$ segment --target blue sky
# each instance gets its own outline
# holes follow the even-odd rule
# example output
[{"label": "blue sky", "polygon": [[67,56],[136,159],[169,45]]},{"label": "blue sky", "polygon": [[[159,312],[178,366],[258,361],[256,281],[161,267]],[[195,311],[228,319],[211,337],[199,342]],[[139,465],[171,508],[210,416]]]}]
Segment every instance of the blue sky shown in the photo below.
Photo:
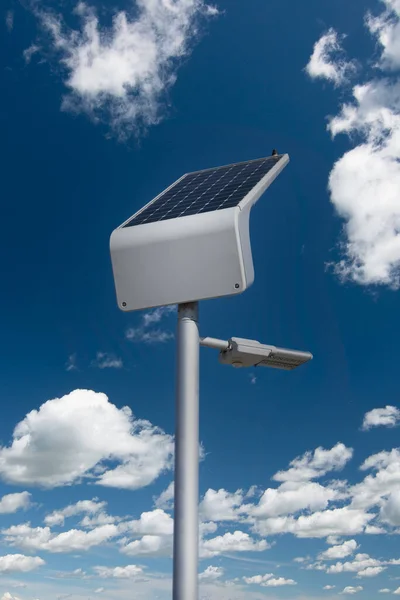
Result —
[{"label": "blue sky", "polygon": [[400,477],[398,364],[400,261],[400,44],[400,5],[398,0],[309,2],[257,0],[222,0],[208,5],[200,0],[145,0],[102,4],[6,1],[2,6],[0,128],[3,200],[1,325],[0,516],[0,599],[171,599],[172,466],[174,421],[175,310],[122,314],[116,304],[108,245],[111,231],[184,172],[270,155],[272,147],[289,154],[292,161],[252,211],[251,233],[256,279],[245,295],[200,303],[201,335],[254,338],[266,343],[312,351],[315,360],[295,372],[235,370],[219,365],[215,350],[201,350],[201,439],[205,456],[200,465],[201,519],[200,597],[209,600],[335,599],[354,595],[371,600],[379,593],[400,595]]}]

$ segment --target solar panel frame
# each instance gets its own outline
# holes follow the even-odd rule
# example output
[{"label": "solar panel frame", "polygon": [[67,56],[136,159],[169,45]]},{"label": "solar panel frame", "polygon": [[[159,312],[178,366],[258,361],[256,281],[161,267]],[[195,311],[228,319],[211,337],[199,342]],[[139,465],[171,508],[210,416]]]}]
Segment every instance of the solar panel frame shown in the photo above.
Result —
[{"label": "solar panel frame", "polygon": [[[180,218],[192,216],[209,212],[216,212],[237,207],[241,210],[248,204],[254,204],[283,169],[290,160],[287,154],[277,155],[275,164],[270,168],[262,178],[244,194],[239,192],[243,182],[233,190],[229,197],[236,193],[242,198],[237,203],[231,204],[227,207],[220,205],[210,210],[201,210],[187,214],[178,214],[171,217],[135,223],[134,221],[145,211],[152,205],[156,205],[157,201],[168,194],[173,188],[178,188],[179,184],[186,178],[195,177],[209,171],[211,176],[215,174],[220,170],[243,166],[243,168],[254,163],[265,161],[275,158],[271,156],[212,168],[186,173],[179,178],[119,226],[119,228],[127,228],[158,223],[162,223],[175,218]],[[199,199],[195,197],[192,203],[183,210],[186,211]],[[209,205],[218,194],[208,200],[205,206]],[[232,180],[228,180],[223,189],[232,184]],[[253,171],[249,176],[245,182],[256,173]],[[174,210],[179,204],[179,202],[168,211]],[[182,189],[178,190],[177,194],[182,192]],[[199,185],[205,184],[203,180]],[[205,194],[209,188],[202,193]],[[227,200],[225,199],[222,204]]]}]

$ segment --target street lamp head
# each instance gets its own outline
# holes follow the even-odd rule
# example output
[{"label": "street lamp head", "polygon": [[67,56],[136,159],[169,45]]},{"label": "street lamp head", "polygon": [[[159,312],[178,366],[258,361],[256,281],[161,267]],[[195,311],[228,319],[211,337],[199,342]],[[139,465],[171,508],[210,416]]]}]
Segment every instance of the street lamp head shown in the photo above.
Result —
[{"label": "street lamp head", "polygon": [[228,343],[228,348],[220,352],[219,359],[221,363],[231,365],[235,367],[256,367],[261,366],[288,370],[292,370],[301,365],[307,362],[313,358],[312,353],[285,349],[263,344],[257,341],[238,338],[231,338]]},{"label": "street lamp head", "polygon": [[111,235],[110,246],[113,271],[118,303],[121,310],[130,311],[240,294],[252,284],[254,275],[249,229],[250,210],[290,160],[287,154],[281,155],[276,154],[265,158],[186,174],[116,229]]}]

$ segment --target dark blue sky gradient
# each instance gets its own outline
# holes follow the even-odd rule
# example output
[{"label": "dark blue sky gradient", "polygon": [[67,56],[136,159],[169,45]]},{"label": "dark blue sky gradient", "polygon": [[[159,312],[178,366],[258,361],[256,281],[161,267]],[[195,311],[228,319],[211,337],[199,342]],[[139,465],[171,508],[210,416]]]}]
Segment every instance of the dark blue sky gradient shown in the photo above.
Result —
[{"label": "dark blue sky gradient", "polygon": [[[367,436],[359,431],[363,415],[369,409],[398,402],[398,342],[400,335],[398,294],[386,289],[373,290],[350,284],[341,284],[326,264],[338,258],[342,223],[328,200],[327,179],[334,161],[342,155],[350,141],[340,137],[332,143],[326,128],[326,116],[337,112],[342,92],[309,80],[303,71],[317,37],[330,26],[349,34],[346,44],[350,54],[363,59],[371,54],[372,44],[362,25],[366,9],[377,10],[379,2],[267,0],[219,0],[223,15],[202,26],[202,37],[179,69],[178,80],[169,93],[165,119],[139,140],[116,141],[105,126],[92,124],[86,117],[59,111],[64,88],[59,67],[52,62],[24,64],[21,52],[35,40],[36,24],[31,12],[16,2],[14,31],[0,35],[0,133],[2,220],[0,243],[2,274],[0,301],[0,393],[4,409],[0,425],[0,442],[8,443],[14,426],[31,410],[78,387],[104,391],[117,406],[131,405],[133,412],[172,433],[174,426],[174,343],[155,345],[135,344],[123,338],[125,330],[140,323],[140,314],[120,314],[115,299],[108,247],[110,231],[185,172],[269,155],[274,147],[290,156],[291,162],[251,213],[251,234],[256,276],[254,285],[242,296],[201,303],[201,334],[227,338],[234,335],[313,352],[314,362],[292,373],[264,369],[256,372],[257,382],[252,386],[248,372],[221,367],[213,350],[201,351],[201,438],[208,456],[201,466],[201,490],[223,487],[232,491],[256,484],[267,487],[271,475],[299,454],[321,445],[327,448],[339,441],[356,448],[356,459],[342,476],[355,482],[362,478],[355,468],[371,453],[395,446],[396,431],[377,430]],[[113,352],[124,359],[124,370],[96,370],[89,366],[97,351]],[[101,495],[121,511],[129,493],[103,489]],[[295,557],[299,540],[284,539],[275,556],[282,561],[290,543]],[[137,507],[146,509],[154,489],[137,491]],[[65,362],[77,352],[79,371],[66,373]],[[68,490],[69,501],[82,498],[81,485]],[[66,491],[56,490],[53,497],[61,502]],[[162,324],[173,331],[174,315]],[[167,475],[157,483],[160,489],[170,481]],[[367,543],[378,548],[382,541],[375,539]]]}]

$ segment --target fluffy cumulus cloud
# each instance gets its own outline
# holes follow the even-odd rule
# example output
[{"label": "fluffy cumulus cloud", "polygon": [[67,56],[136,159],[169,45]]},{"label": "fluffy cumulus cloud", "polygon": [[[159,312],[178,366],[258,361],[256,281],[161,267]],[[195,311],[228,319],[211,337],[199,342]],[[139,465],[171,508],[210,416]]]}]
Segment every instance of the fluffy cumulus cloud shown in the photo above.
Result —
[{"label": "fluffy cumulus cloud", "polygon": [[68,530],[58,534],[52,533],[49,527],[31,527],[29,523],[9,527],[1,532],[6,543],[29,551],[40,550],[44,550],[54,553],[61,553],[77,551],[86,551],[95,546],[100,545],[118,536],[120,532],[117,526],[112,524],[108,525],[100,526],[89,531],[85,531],[77,529]]},{"label": "fluffy cumulus cloud", "polygon": [[337,85],[341,84],[346,81],[351,74],[354,73],[355,67],[354,63],[345,59],[341,43],[343,36],[339,36],[335,29],[331,29],[326,33],[315,43],[311,57],[306,67],[306,71],[310,77],[314,79],[318,78],[330,81]]},{"label": "fluffy cumulus cloud", "polygon": [[272,488],[268,488],[263,494],[257,506],[247,511],[256,518],[263,518],[276,517],[293,513],[307,509],[312,510],[325,509],[330,501],[336,498],[337,494],[336,490],[326,487],[314,482],[286,482],[276,489]]},{"label": "fluffy cumulus cloud", "polygon": [[238,520],[240,514],[243,501],[243,493],[240,489],[234,493],[230,493],[223,489],[216,491],[210,488],[206,493],[200,505],[200,515],[204,521],[234,521]]},{"label": "fluffy cumulus cloud", "polygon": [[208,566],[203,572],[199,574],[199,580],[204,582],[215,581],[221,578],[224,574],[224,570],[222,567]]},{"label": "fluffy cumulus cloud", "polygon": [[121,547],[121,552],[129,556],[172,556],[172,536],[148,535],[144,535],[141,539],[135,540]]},{"label": "fluffy cumulus cloud", "polygon": [[202,540],[200,547],[200,553],[201,557],[205,558],[217,556],[223,553],[232,552],[260,552],[266,550],[269,546],[266,540],[263,539],[257,540],[253,538],[247,533],[237,530],[232,533],[228,532],[224,534],[210,539]]},{"label": "fluffy cumulus cloud", "polygon": [[344,468],[348,461],[352,458],[353,450],[338,442],[334,447],[328,450],[320,447],[312,452],[308,451],[303,455],[292,460],[288,471],[280,471],[273,476],[273,480],[283,482],[290,481],[292,482],[308,480],[321,477],[332,471],[338,471]]},{"label": "fluffy cumulus cloud", "polygon": [[341,246],[343,256],[334,266],[336,272],[342,279],[349,279],[363,285],[384,285],[396,289],[400,287],[400,206],[398,192],[400,185],[400,165],[398,158],[400,151],[400,81],[396,72],[400,64],[400,6],[398,0],[382,0],[385,7],[382,13],[375,17],[368,16],[366,22],[369,32],[379,44],[380,56],[376,62],[374,76],[359,82],[352,90],[352,97],[342,106],[338,115],[330,119],[328,127],[333,137],[343,134],[359,142],[336,162],[329,177],[329,189],[332,202],[337,212],[344,220],[343,240]]},{"label": "fluffy cumulus cloud", "polygon": [[13,573],[26,573],[32,571],[41,566],[45,564],[45,561],[39,557],[33,556],[27,556],[20,554],[7,554],[9,555],[0,556],[0,573],[4,574]]},{"label": "fluffy cumulus cloud", "polygon": [[375,427],[394,427],[400,423],[400,409],[394,406],[387,405],[385,408],[380,408],[374,409],[366,413],[364,417],[362,428],[365,432]]},{"label": "fluffy cumulus cloud", "polygon": [[349,491],[352,497],[352,506],[356,508],[361,508],[380,507],[381,516],[384,521],[395,526],[400,524],[400,510],[398,506],[398,495],[400,483],[400,449],[394,449],[389,452],[383,451],[367,458],[360,467],[361,471],[372,471],[359,483],[351,487]]},{"label": "fluffy cumulus cloud", "polygon": [[98,566],[94,567],[94,570],[99,577],[104,578],[129,579],[133,579],[143,575],[143,568],[135,565],[127,565],[123,567],[106,567]]},{"label": "fluffy cumulus cloud", "polygon": [[333,545],[327,550],[323,552],[319,556],[319,560],[331,560],[342,559],[353,554],[358,547],[357,541],[353,540],[349,540],[337,545]]},{"label": "fluffy cumulus cloud", "polygon": [[61,16],[47,12],[38,12],[43,28],[50,34],[53,50],[57,52],[67,74],[65,84],[69,91],[63,100],[63,109],[84,112],[95,120],[106,120],[118,135],[126,136],[131,132],[156,123],[162,118],[165,94],[175,81],[179,61],[188,54],[198,32],[197,23],[199,17],[218,14],[217,10],[207,5],[201,0],[137,0],[135,10],[115,12],[110,27],[103,26],[95,10],[81,1],[74,10],[82,25],[74,31],[68,28]]},{"label": "fluffy cumulus cloud", "polygon": [[354,560],[346,562],[338,562],[329,566],[326,571],[330,574],[334,574],[346,572],[355,573],[359,576],[364,577],[371,577],[377,575],[385,569],[385,568],[378,559],[371,558],[368,554],[357,554],[354,559]]},{"label": "fluffy cumulus cloud", "polygon": [[140,519],[131,521],[121,526],[119,526],[135,534],[150,535],[173,535],[173,520],[170,515],[169,515],[161,509],[156,509],[153,511],[142,513]]},{"label": "fluffy cumulus cloud", "polygon": [[274,535],[286,533],[290,533],[299,538],[323,538],[332,535],[342,535],[347,536],[356,535],[362,533],[369,522],[376,515],[367,513],[362,509],[353,509],[346,506],[323,511],[318,511],[308,515],[301,515],[297,518],[290,516],[271,518],[263,520],[257,521],[253,526],[254,531],[261,535]]},{"label": "fluffy cumulus cloud", "polygon": [[363,587],[361,586],[348,586],[346,587],[345,587],[341,593],[341,594],[346,595],[353,595],[363,591]]},{"label": "fluffy cumulus cloud", "polygon": [[31,494],[25,491],[25,492],[9,494],[3,496],[0,500],[0,514],[7,514],[14,513],[21,509],[25,509],[29,508],[30,504],[30,498]]},{"label": "fluffy cumulus cloud", "polygon": [[364,553],[358,553],[352,560],[344,561],[339,561],[335,563],[325,563],[320,561],[327,560],[326,558],[319,555],[317,563],[309,564],[306,568],[309,570],[313,570],[324,571],[331,575],[335,575],[345,573],[353,573],[358,579],[365,578],[372,578],[378,576],[389,567],[398,566],[400,563],[400,559],[393,559],[383,560],[372,557]]},{"label": "fluffy cumulus cloud", "polygon": [[149,485],[164,471],[172,466],[173,442],[171,437],[147,421],[135,419],[130,408],[126,407],[119,409],[109,401],[106,395],[88,390],[76,390],[65,396],[45,402],[38,410],[33,410],[15,427],[11,444],[0,449],[0,475],[9,483],[37,485],[49,488],[73,483],[87,477],[104,486],[135,489]]},{"label": "fluffy cumulus cloud", "polygon": [[280,577],[276,578],[273,574],[269,573],[264,575],[257,575],[249,577],[243,577],[243,580],[248,584],[259,585],[263,587],[273,587],[290,586],[295,585],[298,583],[291,579],[285,579],[284,577]]},{"label": "fluffy cumulus cloud", "polygon": [[88,514],[92,515],[98,513],[106,506],[106,502],[101,502],[96,498],[89,500],[83,500],[59,510],[54,511],[46,516],[44,520],[45,524],[51,527],[57,525],[64,525],[65,519],[71,517],[81,514]]}]

